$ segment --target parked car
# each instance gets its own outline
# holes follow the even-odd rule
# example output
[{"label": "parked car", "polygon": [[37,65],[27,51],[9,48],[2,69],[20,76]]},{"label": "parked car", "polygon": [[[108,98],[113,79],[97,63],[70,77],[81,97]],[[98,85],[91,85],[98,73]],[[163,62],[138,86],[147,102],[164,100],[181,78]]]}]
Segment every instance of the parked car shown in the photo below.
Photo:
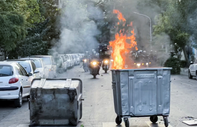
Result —
[{"label": "parked car", "polygon": [[57,66],[57,71],[58,73],[62,73],[64,70],[63,66],[64,62],[63,58],[58,54],[57,53],[54,57],[54,60]]},{"label": "parked car", "polygon": [[59,54],[63,61],[62,66],[62,67],[65,72],[68,68],[68,65],[69,63],[65,56],[65,54]]},{"label": "parked car", "polygon": [[70,68],[74,66],[74,62],[73,58],[71,54],[66,54],[65,57],[67,59],[69,66],[68,67]]},{"label": "parked car", "polygon": [[6,62],[0,62],[0,99],[7,100],[13,100],[16,107],[21,107],[22,105],[22,99],[23,97],[27,97],[30,95],[31,81],[30,76],[33,74],[29,73],[29,75],[24,68],[19,64],[16,62],[8,62],[4,61]]},{"label": "parked car", "polygon": [[30,60],[34,63],[36,67],[36,71],[39,71],[39,73],[35,74],[35,77],[38,78],[46,78],[45,72],[46,70],[45,71],[46,67],[45,69],[43,62],[41,58],[31,58],[28,57],[24,58],[19,58],[25,60]]},{"label": "parked car", "polygon": [[41,58],[43,62],[44,66],[46,69],[45,68],[46,71],[45,72],[46,78],[55,78],[57,76],[56,71],[57,67],[54,61],[54,60],[53,56],[49,55],[33,55],[29,57],[34,58]]},{"label": "parked car", "polygon": [[76,62],[76,65],[79,65],[80,63],[80,58],[78,54],[73,54],[75,58]]},{"label": "parked car", "polygon": [[197,79],[197,63],[193,64],[192,63],[189,67],[188,72],[188,78],[191,79],[194,77]]},{"label": "parked car", "polygon": [[36,70],[36,65],[30,60],[26,60],[14,59],[10,59],[5,61],[12,62],[17,62],[26,70],[27,74],[32,75],[30,76],[31,80],[32,81],[35,77],[36,79],[36,75],[40,72]]}]

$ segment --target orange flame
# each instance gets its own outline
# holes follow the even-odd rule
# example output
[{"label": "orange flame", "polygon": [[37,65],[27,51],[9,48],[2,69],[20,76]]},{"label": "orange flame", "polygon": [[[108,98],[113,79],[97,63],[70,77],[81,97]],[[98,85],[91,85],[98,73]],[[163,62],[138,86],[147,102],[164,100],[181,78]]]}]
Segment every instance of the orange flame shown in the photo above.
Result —
[{"label": "orange flame", "polygon": [[[125,33],[125,29],[122,30],[120,30],[119,33],[116,33],[115,38],[115,40],[114,41],[110,41],[109,43],[112,48],[112,52],[113,51],[111,55],[113,60],[112,69],[123,69],[127,68],[125,66],[126,61],[128,57],[127,55],[124,54],[130,53],[129,52],[130,50],[128,49],[135,48],[135,50],[138,50],[137,46],[137,42],[135,40],[135,36],[134,36],[135,34],[133,29],[130,33],[132,35],[130,36],[125,35],[129,33]],[[116,10],[112,11],[116,14],[117,14],[117,18],[119,19],[118,26],[122,20],[123,23],[123,26],[125,26],[126,22],[126,20],[120,11]],[[128,28],[130,26],[132,26],[132,22],[128,25],[127,24]],[[129,42],[127,41],[130,40]]]},{"label": "orange flame", "polygon": [[119,10],[113,10],[113,13],[117,14],[118,19],[121,21],[121,19],[124,23],[126,20],[122,14]]}]

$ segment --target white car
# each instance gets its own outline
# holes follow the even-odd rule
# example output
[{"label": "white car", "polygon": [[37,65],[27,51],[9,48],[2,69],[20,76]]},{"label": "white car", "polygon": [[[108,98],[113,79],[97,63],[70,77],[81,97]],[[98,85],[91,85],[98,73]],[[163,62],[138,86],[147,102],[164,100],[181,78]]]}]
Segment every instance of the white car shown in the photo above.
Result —
[{"label": "white car", "polygon": [[76,65],[75,64],[76,62],[74,57],[73,54],[67,54],[70,56],[72,67]]},{"label": "white car", "polygon": [[12,100],[15,102],[15,106],[17,107],[21,107],[22,105],[22,98],[24,97],[28,97],[30,94],[31,83],[31,79],[30,78],[31,74],[27,74],[26,70],[19,64],[16,62],[8,62],[4,61],[6,62],[0,62],[0,99],[7,100]]},{"label": "white car", "polygon": [[63,64],[64,66],[64,61],[60,54],[58,54],[54,56],[54,60],[57,66],[57,71],[58,73],[62,73],[64,71],[64,67]]},{"label": "white car", "polygon": [[29,57],[34,58],[41,58],[43,62],[45,68],[45,72],[44,72],[46,76],[46,78],[56,78],[57,76],[56,71],[57,67],[54,61],[53,56],[49,55],[34,55]]},{"label": "white car", "polygon": [[70,68],[74,66],[74,61],[71,55],[72,54],[65,54],[65,59],[67,59],[68,63],[68,67]]},{"label": "white car", "polygon": [[27,74],[30,74],[31,76],[30,75],[31,81],[35,78],[36,78],[36,75],[40,72],[36,70],[36,66],[35,65],[31,60],[27,60],[15,59],[10,59],[6,61],[9,62],[17,62],[26,70]]},{"label": "white car", "polygon": [[26,60],[30,60],[35,64],[36,68],[35,72],[36,71],[39,71],[39,73],[35,74],[35,77],[38,78],[46,78],[45,72],[44,74],[46,68],[44,68],[44,66],[43,62],[41,58],[31,58],[27,57],[25,58],[21,58],[19,59]]},{"label": "white car", "polygon": [[76,65],[80,65],[80,58],[78,54],[74,54],[74,56],[76,60]]},{"label": "white car", "polygon": [[193,64],[192,63],[189,67],[188,72],[188,78],[191,79],[194,77],[197,79],[197,63]]},{"label": "white car", "polygon": [[69,64],[69,63],[67,59],[66,59],[64,54],[59,54],[63,61],[62,66],[65,72],[68,68]]}]

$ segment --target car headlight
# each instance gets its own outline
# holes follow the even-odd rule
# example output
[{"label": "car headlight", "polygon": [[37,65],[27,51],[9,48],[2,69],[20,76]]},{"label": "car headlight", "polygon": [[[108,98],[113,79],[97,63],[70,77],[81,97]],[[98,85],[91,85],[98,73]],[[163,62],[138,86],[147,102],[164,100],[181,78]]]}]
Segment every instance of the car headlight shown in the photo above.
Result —
[{"label": "car headlight", "polygon": [[87,59],[84,59],[84,62],[87,62]]},{"label": "car headlight", "polygon": [[147,67],[149,64],[150,63],[146,63]]},{"label": "car headlight", "polygon": [[95,62],[92,62],[92,65],[95,65],[93,66],[97,65],[97,62],[93,61]]},{"label": "car headlight", "polygon": [[137,67],[140,67],[141,64],[139,63],[137,63]]},{"label": "car headlight", "polygon": [[107,63],[110,61],[106,60],[104,62],[105,64],[109,64]]}]

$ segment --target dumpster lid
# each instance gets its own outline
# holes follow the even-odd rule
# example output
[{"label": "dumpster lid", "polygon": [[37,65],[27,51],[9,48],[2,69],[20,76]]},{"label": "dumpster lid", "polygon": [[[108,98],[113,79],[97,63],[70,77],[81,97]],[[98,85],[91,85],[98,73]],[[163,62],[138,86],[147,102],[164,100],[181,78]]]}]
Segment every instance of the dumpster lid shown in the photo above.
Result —
[{"label": "dumpster lid", "polygon": [[111,71],[126,71],[135,70],[133,71],[137,70],[142,71],[147,70],[151,71],[152,70],[170,70],[173,68],[167,67],[151,67],[147,68],[139,68],[125,69],[111,69]]},{"label": "dumpster lid", "polygon": [[80,80],[64,79],[35,79],[34,81],[33,79],[32,86],[31,88],[35,88],[50,89],[62,88],[75,89],[77,86],[78,88],[78,86],[80,82]]}]

